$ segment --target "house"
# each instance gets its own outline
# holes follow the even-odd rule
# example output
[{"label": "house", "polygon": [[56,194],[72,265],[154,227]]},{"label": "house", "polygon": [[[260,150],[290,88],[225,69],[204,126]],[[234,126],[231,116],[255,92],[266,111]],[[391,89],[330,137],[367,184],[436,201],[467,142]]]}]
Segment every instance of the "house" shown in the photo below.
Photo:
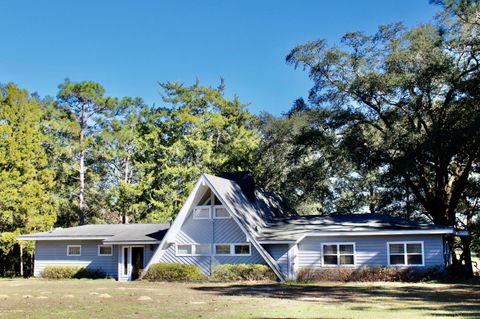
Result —
[{"label": "house", "polygon": [[147,269],[153,263],[168,262],[198,265],[207,276],[216,264],[248,263],[268,264],[280,280],[293,279],[301,267],[359,267],[374,266],[413,267],[446,266],[449,261],[449,253],[444,242],[446,235],[462,235],[453,229],[415,222],[400,218],[376,214],[360,214],[317,216],[297,216],[284,208],[279,197],[255,188],[251,174],[224,174],[220,177],[204,174],[198,181],[172,224],[142,224],[88,225],[19,236],[18,240],[36,240],[35,261],[35,276],[39,276],[46,265],[80,265],[95,269],[100,269],[110,276],[122,280],[132,280],[138,277],[142,269]]}]

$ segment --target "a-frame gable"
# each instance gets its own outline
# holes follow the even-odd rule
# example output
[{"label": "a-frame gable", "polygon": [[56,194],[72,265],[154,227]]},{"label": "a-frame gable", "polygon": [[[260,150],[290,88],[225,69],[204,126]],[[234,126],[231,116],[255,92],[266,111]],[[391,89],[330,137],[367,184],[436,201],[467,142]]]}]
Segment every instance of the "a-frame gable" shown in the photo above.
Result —
[{"label": "a-frame gable", "polygon": [[284,281],[284,278],[277,263],[265,250],[257,241],[239,217],[235,209],[230,201],[222,196],[223,194],[217,190],[209,179],[207,175],[202,175],[197,182],[191,192],[161,243],[148,264],[145,269],[146,271],[150,266],[151,264],[159,261],[169,244],[172,244],[181,230],[182,226],[192,210],[201,199],[205,192],[207,187],[215,196],[218,199],[228,212],[249,241],[272,269],[281,281]]},{"label": "a-frame gable", "polygon": [[[232,217],[237,223],[240,228],[245,234],[247,238],[260,254],[278,277],[282,281],[286,280],[285,279],[277,263],[271,256],[258,242],[245,223],[245,222],[242,218],[246,215],[238,214],[236,209],[233,204],[233,199],[229,199],[228,196],[224,196],[224,193],[220,192],[219,191],[212,182],[213,179],[218,178],[216,177],[207,175],[203,175],[207,184],[215,195],[221,202],[224,207],[228,210]],[[236,193],[241,197],[246,197],[240,192]],[[245,202],[243,198],[242,198],[241,202]]]}]

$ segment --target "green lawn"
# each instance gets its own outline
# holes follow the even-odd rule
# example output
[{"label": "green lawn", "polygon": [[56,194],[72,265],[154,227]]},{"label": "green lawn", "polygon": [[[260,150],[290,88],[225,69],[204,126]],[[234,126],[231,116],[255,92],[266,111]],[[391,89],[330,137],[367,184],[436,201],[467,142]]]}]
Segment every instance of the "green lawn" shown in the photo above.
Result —
[{"label": "green lawn", "polygon": [[37,279],[19,280],[5,280],[0,280],[0,318],[196,318],[402,318],[480,318],[480,284],[443,284],[341,283],[301,284],[229,283],[161,283],[139,282],[121,283],[109,280],[85,280],[51,281]]}]

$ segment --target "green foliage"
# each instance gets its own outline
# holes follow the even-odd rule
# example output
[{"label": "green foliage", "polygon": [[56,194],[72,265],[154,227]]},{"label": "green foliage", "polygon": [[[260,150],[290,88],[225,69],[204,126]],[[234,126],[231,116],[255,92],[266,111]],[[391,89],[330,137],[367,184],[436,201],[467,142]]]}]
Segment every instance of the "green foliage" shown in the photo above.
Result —
[{"label": "green foliage", "polygon": [[41,274],[42,278],[51,279],[81,279],[79,278],[97,279],[106,278],[106,274],[103,271],[95,269],[89,269],[84,267],[78,266],[59,266],[49,265],[51,266],[46,266]]},{"label": "green foliage", "polygon": [[180,281],[184,280],[189,281],[203,280],[205,277],[202,273],[199,267],[195,265],[190,265],[171,263],[157,263],[152,265],[151,265],[143,277],[143,279],[151,281]]},{"label": "green foliage", "polygon": [[420,282],[445,279],[447,275],[444,268],[438,267],[416,268],[400,268],[390,267],[386,268],[382,267],[365,267],[357,269],[351,268],[303,268],[298,271],[297,281],[303,282],[316,281],[330,281],[353,282],[372,282],[376,281],[391,282]]},{"label": "green foliage", "polygon": [[109,209],[112,217],[118,221],[122,219],[135,221],[144,218],[143,214],[146,204],[140,199],[141,193],[141,189],[140,182],[144,176],[135,163],[135,156],[139,153],[138,142],[139,137],[138,126],[144,120],[143,116],[147,111],[147,107],[141,99],[124,98],[118,104],[113,112],[108,116],[108,120],[103,123],[101,135],[102,149],[109,178],[107,182],[110,187],[108,194]]},{"label": "green foliage", "polygon": [[[472,42],[471,35],[464,34],[461,30],[477,28],[459,19],[453,21],[441,21],[436,25],[423,25],[407,30],[400,24],[381,26],[376,34],[370,36],[357,32],[346,34],[341,41],[341,45],[329,48],[323,40],[315,41],[296,47],[287,58],[288,62],[308,69],[315,84],[311,91],[310,102],[317,107],[329,106],[330,122],[339,123],[338,133],[349,156],[358,157],[369,154],[364,160],[372,167],[384,167],[388,173],[402,181],[412,192],[426,214],[437,224],[452,225],[456,222],[455,212],[467,181],[479,159],[480,123],[478,98],[479,68],[477,63],[480,51]],[[361,143],[344,143],[349,140]]]},{"label": "green foliage", "polygon": [[205,87],[197,84],[187,87],[178,83],[167,83],[161,85],[165,93],[164,100],[168,106],[150,109],[145,115],[145,119],[139,129],[139,146],[140,153],[136,158],[137,165],[143,172],[142,188],[143,192],[142,199],[147,205],[148,220],[166,221],[177,214],[196,181],[202,173],[218,173],[224,171],[237,171],[248,170],[253,167],[254,154],[260,138],[253,126],[254,119],[237,97],[231,101],[223,96],[223,83],[217,88]]},{"label": "green foliage", "polygon": [[214,267],[212,275],[212,280],[237,280],[260,281],[267,280],[271,281],[276,279],[276,277],[272,270],[268,266],[259,264],[219,264]]},{"label": "green foliage", "polygon": [[65,112],[70,122],[68,126],[71,130],[68,135],[71,139],[68,143],[75,162],[71,161],[71,164],[78,173],[78,224],[84,224],[86,214],[93,222],[96,213],[101,212],[105,204],[105,193],[100,190],[105,187],[102,177],[106,174],[102,149],[99,135],[102,125],[109,115],[116,107],[119,99],[106,97],[104,88],[98,83],[87,81],[77,83],[67,80],[59,86],[59,92],[57,96],[57,107]]},{"label": "green foliage", "polygon": [[[8,254],[17,242],[15,236],[27,233],[47,230],[54,224],[56,217],[56,206],[52,198],[51,192],[54,185],[54,172],[48,168],[48,162],[42,144],[45,139],[40,127],[41,110],[36,99],[28,96],[27,92],[18,88],[13,84],[0,87],[0,228],[0,252]],[[33,248],[32,244],[23,243],[28,250]]]},{"label": "green foliage", "polygon": [[[279,147],[265,160],[273,162],[286,172],[281,172],[280,179],[293,180],[299,188],[286,192],[294,203],[331,203],[330,208],[318,207],[317,212],[365,210],[405,214],[410,217],[422,218],[444,226],[455,226],[469,229],[479,212],[478,190],[472,192],[468,185],[478,183],[480,167],[480,84],[479,7],[476,1],[441,1],[447,7],[434,24],[421,25],[408,29],[400,23],[383,26],[373,35],[351,32],[342,37],[338,45],[330,46],[323,40],[312,41],[294,48],[287,57],[287,62],[307,70],[314,83],[309,95],[309,103],[299,102],[285,118],[274,124],[285,126],[286,136],[272,134],[272,138],[267,134],[266,146],[275,145],[275,140],[285,141],[285,152]],[[469,265],[469,239],[461,239],[464,252],[459,260],[452,255],[454,262]],[[307,198],[313,191],[317,194],[313,199]],[[275,174],[267,174],[266,180],[274,178]],[[454,242],[450,238],[449,244],[452,249]]]}]

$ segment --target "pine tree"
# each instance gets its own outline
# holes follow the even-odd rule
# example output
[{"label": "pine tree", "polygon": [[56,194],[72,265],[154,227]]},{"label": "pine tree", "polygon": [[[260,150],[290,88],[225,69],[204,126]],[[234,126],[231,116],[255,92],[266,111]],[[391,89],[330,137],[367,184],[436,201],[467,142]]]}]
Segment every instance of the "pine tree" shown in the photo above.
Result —
[{"label": "pine tree", "polygon": [[0,252],[6,255],[12,251],[17,242],[15,237],[20,234],[48,230],[56,221],[56,206],[52,198],[51,191],[54,185],[54,172],[48,168],[48,163],[43,145],[44,137],[40,128],[41,110],[36,99],[29,96],[27,92],[18,88],[13,84],[9,84],[0,88],[0,227],[1,234],[0,239]]}]

